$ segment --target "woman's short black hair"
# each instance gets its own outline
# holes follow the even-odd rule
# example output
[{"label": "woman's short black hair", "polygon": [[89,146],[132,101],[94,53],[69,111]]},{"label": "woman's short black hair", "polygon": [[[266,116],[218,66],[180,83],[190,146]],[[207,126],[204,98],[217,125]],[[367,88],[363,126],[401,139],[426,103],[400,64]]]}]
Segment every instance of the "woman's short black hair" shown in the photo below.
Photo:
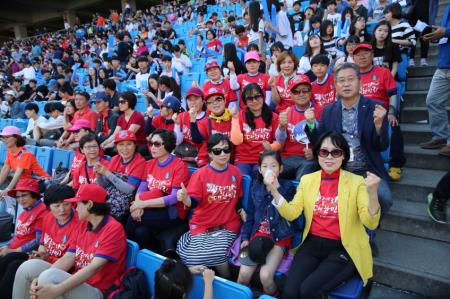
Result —
[{"label": "woman's short black hair", "polygon": [[156,272],[155,275],[155,290],[154,299],[183,299],[192,287],[193,283],[192,275],[187,266],[182,263],[181,261],[177,261],[173,259],[167,258]]},{"label": "woman's short black hair", "polygon": [[134,110],[134,107],[135,109],[137,103],[137,99],[136,95],[133,92],[127,91],[120,93],[119,97],[128,102],[129,109],[130,108]]},{"label": "woman's short black hair", "polygon": [[210,33],[213,35],[213,39],[217,38],[216,37],[216,32],[215,34],[214,30],[210,30],[212,29],[208,30],[207,29],[206,36]]},{"label": "woman's short black hair", "polygon": [[[93,202],[93,203],[92,207],[87,211],[91,214],[94,214],[100,216],[105,216],[110,215],[110,207],[109,203],[105,202],[106,203],[99,203]],[[83,204],[87,204],[89,202],[87,201],[83,201],[82,200]],[[108,201],[108,196],[107,199]]]},{"label": "woman's short black hair", "polygon": [[171,131],[164,129],[159,128],[152,132],[150,136],[150,141],[153,136],[158,135],[162,139],[163,145],[165,149],[168,153],[170,153],[175,149],[176,145],[176,137],[173,131]]},{"label": "woman's short black hair", "polygon": [[227,143],[228,147],[231,147],[231,143],[229,139],[226,135],[219,133],[215,133],[210,136],[210,137],[207,144],[207,152],[211,152],[214,146],[218,145],[221,142]]},{"label": "woman's short black hair", "polygon": [[336,132],[330,131],[329,131],[322,134],[314,145],[313,150],[314,158],[317,164],[318,164],[318,154],[322,144],[323,143],[325,139],[330,138],[331,143],[335,146],[343,151],[344,155],[344,160],[343,160],[341,168],[345,169],[350,156],[350,151],[349,146],[347,141],[342,134]]},{"label": "woman's short black hair", "polygon": [[393,13],[392,14],[392,18],[400,20],[402,17],[402,9],[400,4],[396,2],[389,5],[384,9],[383,13],[386,14],[389,12]]},{"label": "woman's short black hair", "polygon": [[75,197],[75,193],[73,189],[69,186],[62,184],[55,184],[46,189],[45,193],[44,194],[44,202],[48,209],[49,208],[51,204],[63,202],[66,198],[67,199]]},{"label": "woman's short black hair", "polygon": [[95,135],[91,133],[89,133],[81,138],[79,142],[79,148],[82,149],[83,149],[84,145],[89,142],[96,141],[98,145],[99,143],[99,142]]},{"label": "woman's short black hair", "polygon": [[[272,121],[273,117],[272,111],[268,105],[266,104],[264,100],[263,99],[263,104],[261,116],[265,124],[266,128],[268,128],[272,125]],[[246,98],[248,94],[255,91],[260,94],[264,96],[264,92],[263,91],[259,85],[255,83],[250,83],[244,87],[244,89],[242,93],[242,98],[245,104],[246,102]],[[255,118],[254,114],[250,111],[248,107],[247,107],[245,111],[245,115],[247,122],[251,129],[255,129],[256,125],[255,122]]]}]

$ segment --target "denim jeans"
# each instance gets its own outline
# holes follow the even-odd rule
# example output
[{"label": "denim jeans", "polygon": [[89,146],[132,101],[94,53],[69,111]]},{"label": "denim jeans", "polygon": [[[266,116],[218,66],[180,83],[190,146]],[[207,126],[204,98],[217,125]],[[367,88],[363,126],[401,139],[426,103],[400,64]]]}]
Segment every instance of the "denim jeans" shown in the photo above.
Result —
[{"label": "denim jeans", "polygon": [[237,164],[236,167],[238,167],[241,172],[242,175],[248,175],[253,179],[251,180],[256,179],[259,172],[258,171],[258,164],[247,164],[241,163],[243,164]]},{"label": "denim jeans", "polygon": [[382,178],[378,188],[378,198],[381,208],[381,210],[382,216],[386,214],[389,210],[391,207],[393,203],[393,198],[391,190],[389,185],[387,181],[383,179]]},{"label": "denim jeans", "polygon": [[450,145],[450,128],[449,121],[446,109],[446,104],[450,96],[450,69],[437,69],[434,74],[432,80],[426,100],[428,111],[430,124],[433,137],[433,140],[446,140],[448,145]]},{"label": "denim jeans", "polygon": [[283,172],[281,173],[281,177],[286,179],[295,180],[299,181],[302,176],[309,173],[314,172],[315,168],[315,162],[312,160],[307,160],[301,156],[291,156],[283,159]]}]

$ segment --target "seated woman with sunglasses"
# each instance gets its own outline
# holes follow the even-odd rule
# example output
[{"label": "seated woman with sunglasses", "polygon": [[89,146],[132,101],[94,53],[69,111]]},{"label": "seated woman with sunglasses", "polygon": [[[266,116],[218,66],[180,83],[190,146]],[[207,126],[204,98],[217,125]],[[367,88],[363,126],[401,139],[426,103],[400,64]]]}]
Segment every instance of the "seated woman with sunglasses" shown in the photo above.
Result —
[{"label": "seated woman with sunglasses", "polygon": [[283,298],[316,298],[324,295],[349,279],[357,272],[365,284],[372,277],[373,261],[366,228],[374,230],[377,226],[380,218],[380,205],[378,199],[377,190],[381,179],[368,171],[366,180],[361,176],[343,170],[349,159],[349,147],[345,138],[339,133],[329,132],[322,135],[314,147],[314,156],[322,170],[302,176],[296,195],[293,200],[288,202],[277,192],[275,180],[268,188],[274,197],[273,204],[277,207],[279,214],[287,220],[292,221],[303,213],[305,218],[305,226],[302,243],[295,256],[287,277]]},{"label": "seated woman with sunglasses", "polygon": [[145,123],[144,116],[139,112],[134,110],[137,103],[137,99],[135,94],[127,91],[120,94],[118,103],[120,112],[122,113],[117,122],[117,125],[113,134],[100,145],[104,149],[110,149],[114,148],[114,139],[116,134],[123,130],[130,130],[136,133],[136,143],[138,148],[138,152],[142,153],[144,156],[147,152],[147,148],[145,130]]},{"label": "seated woman with sunglasses", "polygon": [[236,105],[232,105],[232,123],[231,140],[233,144],[237,146],[236,151],[235,164],[240,170],[243,175],[249,175],[255,179],[258,171],[258,157],[261,152],[272,150],[277,150],[281,148],[279,142],[274,142],[275,138],[275,133],[278,126],[278,115],[273,112],[264,101],[264,94],[260,86],[254,82],[244,87],[242,94],[242,99],[247,107],[238,114]]},{"label": "seated woman with sunglasses", "polygon": [[178,201],[182,202],[185,206],[193,208],[193,214],[189,224],[189,231],[182,236],[178,242],[177,251],[183,262],[189,267],[202,265],[210,268],[214,266],[222,277],[229,277],[229,268],[227,260],[229,249],[237,237],[241,224],[241,220],[237,210],[242,194],[241,183],[242,177],[238,168],[230,164],[231,143],[226,136],[216,133],[211,136],[206,147],[211,163],[193,173],[187,189],[184,185],[177,193]]},{"label": "seated woman with sunglasses", "polygon": [[[186,164],[179,158],[170,153],[175,149],[176,138],[174,132],[163,129],[157,129],[150,135],[149,150],[153,159],[147,162],[146,169],[144,173],[144,179],[140,184],[135,199],[130,208],[131,215],[128,219],[126,230],[128,238],[134,240],[139,244],[140,248],[150,248],[151,244],[150,237],[162,231],[169,230],[182,224],[187,211],[181,204],[177,204],[176,192],[181,188],[182,183],[186,184],[189,178],[189,173]],[[170,249],[170,245],[164,240],[162,251]]]},{"label": "seated woman with sunglasses", "polygon": [[76,191],[84,184],[90,184],[96,182],[97,178],[100,175],[95,171],[94,166],[98,163],[100,163],[106,167],[109,165],[109,161],[103,158],[100,154],[100,146],[94,134],[89,134],[80,138],[80,152],[84,155],[85,159],[75,168],[71,171],[72,177],[72,188]]},{"label": "seated woman with sunglasses", "polygon": [[192,122],[190,123],[192,139],[196,144],[200,144],[197,162],[198,166],[201,167],[207,164],[209,158],[206,147],[207,147],[207,142],[212,134],[219,133],[224,135],[229,138],[231,134],[231,113],[226,107],[225,95],[222,89],[218,89],[215,87],[206,90],[205,99],[206,105],[209,112],[208,118],[204,121],[200,122]]}]

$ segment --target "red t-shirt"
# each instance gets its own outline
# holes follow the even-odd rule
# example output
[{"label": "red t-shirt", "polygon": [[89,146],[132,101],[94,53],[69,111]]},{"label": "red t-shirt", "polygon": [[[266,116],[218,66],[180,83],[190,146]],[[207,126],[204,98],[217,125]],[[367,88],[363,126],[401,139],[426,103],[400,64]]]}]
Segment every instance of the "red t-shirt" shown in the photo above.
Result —
[{"label": "red t-shirt", "polygon": [[259,85],[261,88],[265,98],[266,91],[271,91],[271,88],[268,82],[270,77],[268,74],[259,73],[255,75],[250,75],[248,73],[242,74],[241,74],[237,76],[237,80],[239,84],[240,88],[240,109],[244,111],[245,105],[242,99],[242,97],[243,91],[245,87],[246,86],[251,83],[255,83]]},{"label": "red t-shirt", "polygon": [[[96,176],[93,170],[93,166],[90,166],[86,165],[86,161],[82,161],[79,166],[79,167],[75,169],[72,173],[72,182],[73,180],[72,187],[75,191],[76,190],[83,184],[95,183]],[[101,158],[100,163],[107,167],[108,167],[109,163],[110,162],[105,159]],[[89,177],[89,181],[88,183],[88,179]]]},{"label": "red t-shirt", "polygon": [[160,163],[157,159],[153,159],[147,162],[145,173],[145,179],[147,183],[147,187],[148,191],[143,192],[139,194],[140,200],[149,200],[171,194],[173,188],[181,189],[181,182],[186,185],[189,179],[189,172],[187,166],[180,158],[170,155],[167,161]]},{"label": "red t-shirt", "polygon": [[93,258],[97,257],[109,260],[99,271],[85,282],[98,289],[104,294],[108,289],[125,271],[125,262],[127,251],[127,245],[126,236],[122,225],[110,216],[105,216],[102,221],[95,230],[89,229],[88,222],[83,221],[74,240],[69,246],[68,252],[75,253],[75,273],[82,269],[90,264]]},{"label": "red t-shirt", "polygon": [[122,114],[119,118],[117,122],[117,126],[118,126],[123,130],[129,130],[130,126],[134,124],[140,126],[140,127],[136,133],[137,143],[137,145],[144,145],[147,143],[145,133],[145,122],[144,117],[140,112],[134,111],[128,121],[126,121],[125,116],[125,114]]},{"label": "red t-shirt", "polygon": [[88,107],[84,109],[76,111],[73,118],[72,123],[75,123],[76,120],[82,119],[87,120],[90,122],[92,131],[94,131],[96,130],[97,120],[98,114],[94,111]]},{"label": "red t-shirt", "polygon": [[13,154],[10,149],[7,152],[5,163],[7,165],[15,172],[17,168],[22,168],[23,172],[21,176],[22,179],[27,178],[32,178],[32,174],[41,177],[50,177],[45,170],[41,167],[34,154],[25,146],[23,147],[18,147]]},{"label": "red t-shirt", "polygon": [[287,137],[281,154],[283,158],[293,156],[300,156],[304,157],[304,151],[307,143],[309,148],[312,148],[312,145],[307,136],[305,132],[306,121],[304,115],[304,111],[299,109],[295,105],[290,108],[288,117],[287,132]]},{"label": "red t-shirt", "polygon": [[380,101],[387,110],[389,107],[389,97],[393,95],[397,94],[397,88],[395,80],[388,68],[377,66],[373,66],[370,71],[361,74],[361,80],[360,93],[366,97],[371,99]]},{"label": "red t-shirt", "polygon": [[37,231],[42,231],[42,221],[49,211],[46,208],[44,203],[39,199],[32,207],[23,210],[23,212],[18,216],[16,228],[15,235],[10,244],[8,248],[16,249],[31,241],[31,240],[35,239]]},{"label": "red t-shirt", "polygon": [[215,169],[210,165],[201,168],[194,173],[189,181],[188,192],[192,199],[198,202],[198,205],[194,208],[192,217],[189,224],[191,234],[205,233],[207,229],[223,225],[226,229],[238,234],[240,226],[240,218],[236,211],[236,206],[242,194],[241,182],[242,178],[239,168],[229,164],[226,169],[220,171]]},{"label": "red t-shirt", "polygon": [[339,170],[331,174],[328,174],[322,171],[320,190],[315,204],[310,233],[316,236],[336,240],[340,240],[341,238],[339,226],[338,203],[338,194]]},{"label": "red t-shirt", "polygon": [[153,127],[158,128],[166,129],[170,131],[174,131],[174,126],[175,126],[174,122],[168,123],[167,124],[161,115],[156,115],[158,116],[153,117],[152,122]]},{"label": "red t-shirt", "polygon": [[84,154],[83,154],[77,149],[78,150],[74,150],[74,155],[71,166],[71,174],[73,174],[73,171],[79,167],[83,161],[85,161],[86,158],[85,158]]},{"label": "red t-shirt", "polygon": [[[292,84],[292,80],[296,77],[295,76],[291,77],[286,83],[283,75],[280,75],[275,78],[276,87],[280,98],[280,101],[276,108],[276,112],[279,113],[284,111],[289,107],[295,104],[295,103],[291,96],[290,89]],[[302,76],[304,75],[298,74]]]},{"label": "red t-shirt", "polygon": [[312,99],[315,107],[323,110],[326,106],[330,105],[336,101],[336,90],[334,80],[334,75],[330,73],[322,84],[319,84],[317,80],[312,83]]},{"label": "red t-shirt", "polygon": [[77,231],[81,223],[76,212],[72,211],[71,217],[68,222],[63,225],[60,225],[52,213],[48,213],[43,220],[42,225],[42,233],[40,243],[42,245],[46,248],[48,255],[48,259],[46,260],[50,263],[53,263],[57,260],[64,255],[67,250],[69,245],[77,235]]},{"label": "red t-shirt", "polygon": [[218,122],[213,119],[208,120],[207,118],[205,122],[198,123],[198,127],[199,131],[204,138],[204,140],[199,150],[197,161],[197,166],[201,167],[207,164],[209,159],[207,151],[207,143],[211,135],[216,133],[220,133],[230,138],[231,136],[231,119],[228,121],[222,121]]},{"label": "red t-shirt", "polygon": [[133,158],[128,162],[124,163],[119,155],[114,156],[109,163],[108,167],[111,172],[115,173],[119,173],[126,176],[128,179],[128,183],[138,188],[141,180],[145,179],[145,175],[146,161],[139,153],[135,153]]},{"label": "red t-shirt", "polygon": [[265,151],[262,144],[264,140],[265,141],[272,143],[275,139],[276,130],[278,126],[279,121],[278,114],[272,113],[273,118],[270,126],[266,128],[266,126],[261,116],[254,118],[255,125],[255,129],[251,129],[247,122],[246,123],[245,111],[241,111],[240,114],[239,123],[242,134],[243,132],[244,138],[243,143],[236,146],[236,153],[235,164],[254,164],[258,163],[260,153]]},{"label": "red t-shirt", "polygon": [[218,83],[210,81],[205,82],[203,85],[203,93],[207,94],[206,93],[209,89],[214,87],[215,88],[222,91],[224,93],[227,107],[230,102],[237,101],[237,96],[236,91],[231,89],[229,80],[227,79],[223,79],[222,81]]},{"label": "red t-shirt", "polygon": [[221,52],[223,46],[221,41],[217,39],[215,39],[211,41],[205,46],[209,49],[216,52]]},{"label": "red t-shirt", "polygon": [[[190,124],[190,117],[189,112],[183,112],[179,114],[180,131],[182,132],[183,136],[183,141],[184,141],[191,144],[197,146],[195,147],[199,148],[199,145],[195,144],[192,139]],[[198,126],[206,121],[207,121],[206,113],[205,112],[203,116],[201,119],[197,119],[196,122]]]}]

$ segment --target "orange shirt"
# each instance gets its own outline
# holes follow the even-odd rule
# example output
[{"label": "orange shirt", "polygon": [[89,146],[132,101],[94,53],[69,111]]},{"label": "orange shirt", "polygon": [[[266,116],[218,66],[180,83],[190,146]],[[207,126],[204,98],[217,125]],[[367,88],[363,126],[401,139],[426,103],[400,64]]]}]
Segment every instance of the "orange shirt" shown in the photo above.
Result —
[{"label": "orange shirt", "polygon": [[26,178],[31,178],[32,173],[33,174],[40,177],[50,177],[45,170],[41,167],[33,153],[26,147],[18,147],[16,152],[12,153],[9,149],[7,152],[5,163],[7,165],[15,172],[17,168],[21,168],[24,170],[22,174],[21,179]]},{"label": "orange shirt", "polygon": [[97,120],[98,114],[89,108],[84,108],[86,109],[76,111],[73,118],[72,123],[76,123],[74,122],[79,119],[84,119],[89,121],[90,122],[92,131],[95,131],[97,123]]}]

